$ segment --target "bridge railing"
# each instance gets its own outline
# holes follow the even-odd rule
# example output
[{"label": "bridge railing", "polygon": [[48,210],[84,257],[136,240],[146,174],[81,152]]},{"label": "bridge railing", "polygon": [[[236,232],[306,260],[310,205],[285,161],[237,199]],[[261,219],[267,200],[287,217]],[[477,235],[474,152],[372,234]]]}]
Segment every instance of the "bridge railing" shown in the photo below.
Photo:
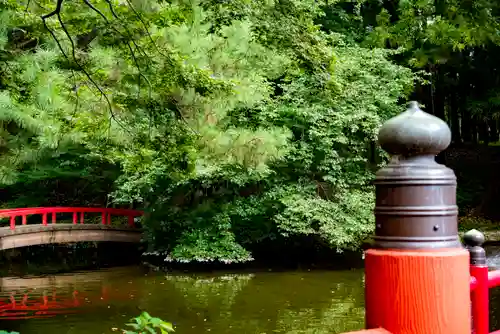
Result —
[{"label": "bridge railing", "polygon": [[33,215],[42,215],[42,225],[48,225],[48,219],[49,215],[52,224],[56,223],[58,213],[68,213],[73,215],[72,224],[83,224],[85,220],[85,213],[96,213],[101,214],[101,221],[103,225],[111,225],[111,216],[123,216],[128,217],[128,225],[131,227],[135,227],[134,217],[135,218],[143,215],[143,211],[128,209],[106,208],[73,207],[38,207],[36,208],[26,208],[4,209],[0,209],[0,218],[10,218],[10,229],[14,230],[16,226],[17,217],[21,217],[21,225],[27,225],[27,217]]},{"label": "bridge railing", "polygon": [[464,236],[464,240],[470,253],[470,268],[471,282],[470,281],[471,296],[472,334],[500,334],[500,330],[489,333],[489,289],[500,286],[500,270],[489,271],[486,261],[486,253],[482,246],[485,240],[484,235],[480,232],[476,230],[470,230]]}]

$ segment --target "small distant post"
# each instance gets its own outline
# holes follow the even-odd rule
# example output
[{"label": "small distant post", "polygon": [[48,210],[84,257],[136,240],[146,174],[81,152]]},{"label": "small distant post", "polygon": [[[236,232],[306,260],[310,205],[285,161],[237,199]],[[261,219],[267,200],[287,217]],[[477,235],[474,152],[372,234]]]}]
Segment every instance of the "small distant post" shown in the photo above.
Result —
[{"label": "small distant post", "polygon": [[435,156],[449,146],[452,135],[447,124],[438,118],[422,111],[416,102],[411,102],[408,110],[386,122],[379,131],[379,142],[382,148],[392,156],[387,166],[378,171],[376,177],[376,227],[373,246],[365,253],[366,291],[366,329],[383,328],[394,334],[471,334],[470,305],[469,253],[459,243],[456,198],[456,178],[452,170],[435,162]]},{"label": "small distant post", "polygon": [[486,254],[485,250],[482,246],[485,241],[484,234],[474,229],[464,234],[464,241],[470,254],[470,274],[476,281],[475,287],[471,294],[472,308],[471,312],[472,318],[472,333],[477,334],[489,334],[489,287],[488,268],[486,260]]}]

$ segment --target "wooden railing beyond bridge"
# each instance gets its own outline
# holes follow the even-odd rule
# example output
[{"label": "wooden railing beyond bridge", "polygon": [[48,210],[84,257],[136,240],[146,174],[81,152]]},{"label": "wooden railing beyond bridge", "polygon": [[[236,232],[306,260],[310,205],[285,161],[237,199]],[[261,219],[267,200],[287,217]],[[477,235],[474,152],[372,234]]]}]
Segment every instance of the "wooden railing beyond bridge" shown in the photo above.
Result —
[{"label": "wooden railing beyond bridge", "polygon": [[[0,209],[0,218],[8,219],[8,226],[0,227],[0,250],[43,244],[96,241],[132,242],[136,243],[140,242],[142,233],[140,228],[136,227],[135,218],[143,215],[143,211],[127,209],[103,208],[69,207],[39,207],[32,208]],[[33,224],[29,222],[29,217],[35,215],[41,216],[41,223]],[[96,214],[101,216],[100,223],[95,223],[85,215]],[[113,216],[126,217],[126,222],[111,223]],[[63,223],[57,223],[59,217],[66,215],[72,217],[72,223],[66,223],[69,219],[62,219]]]}]

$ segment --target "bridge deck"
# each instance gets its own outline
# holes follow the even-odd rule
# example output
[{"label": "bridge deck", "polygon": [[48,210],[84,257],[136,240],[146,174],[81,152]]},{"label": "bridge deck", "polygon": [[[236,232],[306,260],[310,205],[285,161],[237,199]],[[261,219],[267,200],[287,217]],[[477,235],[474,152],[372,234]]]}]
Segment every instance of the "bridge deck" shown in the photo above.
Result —
[{"label": "bridge deck", "polygon": [[47,225],[28,225],[16,226],[14,230],[9,227],[4,227],[0,228],[0,250],[43,244],[52,244],[57,243],[105,241],[139,243],[141,240],[142,231],[136,228],[120,226],[116,226],[97,224],[49,224]]}]

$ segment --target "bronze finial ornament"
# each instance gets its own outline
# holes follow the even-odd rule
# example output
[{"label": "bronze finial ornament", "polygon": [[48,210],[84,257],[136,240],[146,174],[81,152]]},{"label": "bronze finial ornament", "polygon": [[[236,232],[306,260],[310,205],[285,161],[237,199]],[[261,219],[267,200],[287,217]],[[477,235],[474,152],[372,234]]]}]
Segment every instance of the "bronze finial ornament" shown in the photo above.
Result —
[{"label": "bronze finial ornament", "polygon": [[381,147],[391,155],[390,162],[376,173],[376,205],[375,209],[376,227],[373,247],[377,248],[394,249],[428,249],[461,247],[458,235],[457,221],[458,211],[456,204],[456,178],[453,171],[435,161],[435,156],[448,147],[451,141],[451,132],[447,124],[442,120],[421,110],[416,102],[411,102],[406,111],[384,123],[379,132],[378,140]]},{"label": "bronze finial ornament", "polygon": [[464,242],[470,254],[470,265],[486,265],[486,254],[484,248],[481,246],[484,244],[485,240],[484,234],[477,230],[473,229],[465,233],[463,237]]}]

